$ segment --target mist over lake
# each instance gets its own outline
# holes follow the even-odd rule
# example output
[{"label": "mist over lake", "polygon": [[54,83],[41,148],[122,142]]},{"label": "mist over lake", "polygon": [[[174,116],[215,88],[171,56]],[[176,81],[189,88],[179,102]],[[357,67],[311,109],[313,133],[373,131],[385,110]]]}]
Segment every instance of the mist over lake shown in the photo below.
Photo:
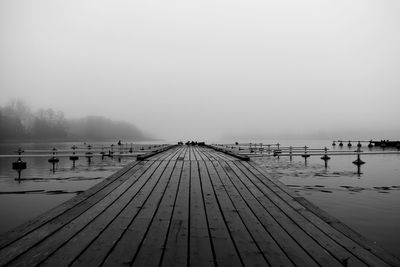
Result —
[{"label": "mist over lake", "polygon": [[285,135],[288,139],[305,138],[333,139],[340,138],[396,139],[400,134],[397,116],[400,112],[399,96],[400,19],[398,15],[400,4],[396,1],[339,1],[322,3],[313,0],[301,1],[228,1],[193,3],[156,1],[132,3],[110,1],[54,2],[47,0],[34,3],[23,1],[3,1],[0,5],[0,33],[3,41],[0,47],[0,105],[5,106],[11,98],[23,99],[35,110],[42,108],[63,112],[68,119],[96,116],[132,123],[142,131],[153,134],[155,138],[172,140],[238,138],[251,136],[281,139]]}]

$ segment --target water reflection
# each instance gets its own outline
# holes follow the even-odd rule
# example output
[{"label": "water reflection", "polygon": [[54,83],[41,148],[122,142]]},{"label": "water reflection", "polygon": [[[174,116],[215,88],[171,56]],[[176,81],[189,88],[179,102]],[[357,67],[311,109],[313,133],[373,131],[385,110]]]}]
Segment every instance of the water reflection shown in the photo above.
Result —
[{"label": "water reflection", "polygon": [[[362,159],[355,155],[332,156],[328,163],[316,155],[309,158],[306,163],[303,157],[295,157],[291,160],[287,157],[276,158],[266,156],[253,159],[264,167],[271,178],[278,179],[325,210],[366,236],[400,257],[400,215],[399,211],[400,195],[400,155],[362,155]],[[334,150],[348,150],[337,144]],[[383,151],[381,147],[370,148],[371,151]],[[392,149],[386,148],[385,152],[391,150],[397,151],[396,147]],[[366,162],[366,164],[357,164],[362,162]]]},{"label": "water reflection", "polygon": [[[8,230],[62,203],[72,197],[84,191],[109,176],[132,160],[134,158],[120,158],[116,156],[114,157],[92,157],[89,163],[86,157],[81,157],[73,162],[67,157],[59,157],[59,161],[54,164],[54,171],[53,164],[45,157],[36,157],[22,158],[27,164],[27,169],[23,170],[20,179],[18,179],[18,172],[12,169],[12,163],[17,159],[13,158],[0,158],[0,215],[2,219],[0,221],[0,233]],[[26,150],[50,149],[54,147],[58,150],[69,149],[77,143],[27,143],[23,144],[0,144],[0,154],[15,154],[15,150],[19,147],[23,147]],[[109,146],[111,143],[100,143],[105,146]],[[57,157],[57,153],[53,156]]]}]

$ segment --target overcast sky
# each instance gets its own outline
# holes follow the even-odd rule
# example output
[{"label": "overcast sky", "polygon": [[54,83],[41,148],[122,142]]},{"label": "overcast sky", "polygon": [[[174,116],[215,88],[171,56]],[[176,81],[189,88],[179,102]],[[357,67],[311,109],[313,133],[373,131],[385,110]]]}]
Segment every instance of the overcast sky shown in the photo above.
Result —
[{"label": "overcast sky", "polygon": [[392,138],[400,134],[400,0],[334,0],[330,1],[318,0],[243,1],[227,0],[176,1],[66,0],[1,0],[0,5],[0,105],[4,105],[12,98],[21,98],[34,108],[49,107],[64,111],[66,117],[72,118],[90,115],[102,115],[113,119],[129,121],[161,138],[172,139],[212,139],[240,136],[283,136],[288,134],[335,135],[341,132]]}]

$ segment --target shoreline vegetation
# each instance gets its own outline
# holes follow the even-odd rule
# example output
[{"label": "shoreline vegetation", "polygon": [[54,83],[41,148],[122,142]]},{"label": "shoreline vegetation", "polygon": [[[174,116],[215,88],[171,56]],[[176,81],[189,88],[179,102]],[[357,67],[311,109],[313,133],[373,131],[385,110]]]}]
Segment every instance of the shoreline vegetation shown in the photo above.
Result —
[{"label": "shoreline vegetation", "polygon": [[139,141],[153,141],[156,139],[147,136],[137,127],[134,124],[123,121],[116,121],[100,116],[88,116],[76,119],[67,119],[62,111],[56,111],[52,109],[40,109],[36,111],[32,111],[30,107],[21,100],[12,100],[5,106],[0,108],[0,143],[9,142],[24,142],[73,141],[79,140],[96,141],[132,140]]}]

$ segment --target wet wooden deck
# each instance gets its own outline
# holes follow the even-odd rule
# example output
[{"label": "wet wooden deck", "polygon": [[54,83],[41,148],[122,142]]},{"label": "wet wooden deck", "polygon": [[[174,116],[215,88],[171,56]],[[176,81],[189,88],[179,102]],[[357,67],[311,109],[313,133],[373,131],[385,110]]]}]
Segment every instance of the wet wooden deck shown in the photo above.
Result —
[{"label": "wet wooden deck", "polygon": [[96,186],[37,218],[2,236],[0,240],[0,266],[34,266],[38,265],[51,266],[161,266],[307,266],[400,266],[398,260],[319,209],[277,181],[270,179],[255,163],[240,160],[210,148],[178,146],[153,156],[130,164]]}]

